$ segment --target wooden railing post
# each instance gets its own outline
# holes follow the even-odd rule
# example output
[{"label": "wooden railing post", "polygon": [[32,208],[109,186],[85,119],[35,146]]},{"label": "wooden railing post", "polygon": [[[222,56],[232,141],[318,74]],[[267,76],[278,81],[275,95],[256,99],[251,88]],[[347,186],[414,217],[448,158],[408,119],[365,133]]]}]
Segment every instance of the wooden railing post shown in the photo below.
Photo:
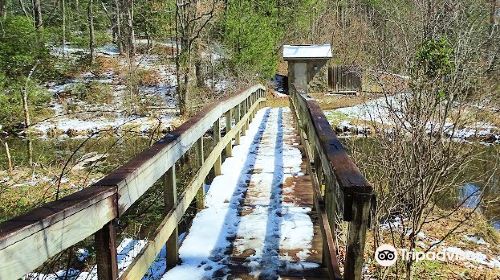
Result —
[{"label": "wooden railing post", "polygon": [[[371,198],[371,194],[356,193],[358,194],[353,194],[352,213],[352,220],[349,224],[347,243],[346,261],[345,262],[344,279],[353,279],[355,280],[362,279],[362,270],[364,263],[364,249],[367,229],[369,224],[369,217]],[[349,205],[345,205],[344,207],[349,207]]]},{"label": "wooden railing post", "polygon": [[[200,169],[203,165],[205,160],[204,153],[204,144],[203,137],[200,137],[196,143],[196,159],[197,165]],[[198,210],[200,210],[204,209],[204,203],[205,193],[204,184],[202,184],[199,189],[196,196],[196,205]]]},{"label": "wooden railing post", "polygon": [[[228,110],[225,115],[226,123],[226,135],[232,128],[232,109]],[[228,157],[232,156],[232,141],[228,141],[230,142],[225,146],[226,157]]]},{"label": "wooden railing post", "polygon": [[[213,126],[213,128],[214,142],[217,143],[221,140],[220,125],[220,119],[221,118],[217,119]],[[222,160],[221,155],[219,155],[214,165],[214,170],[215,176],[221,175],[222,174],[221,171]]]},{"label": "wooden railing post", "polygon": [[[235,108],[235,120],[237,124],[241,119],[241,107],[239,103]],[[236,133],[235,140],[235,145],[239,145],[240,143],[240,139],[241,131],[239,131]]]},{"label": "wooden railing post", "polygon": [[101,229],[94,234],[95,240],[96,255],[96,259],[98,279],[109,280],[114,280],[118,278],[117,252],[116,249],[116,234],[114,226],[112,221],[108,223]]},{"label": "wooden railing post", "polygon": [[[243,113],[241,114],[246,115],[248,111],[248,98],[241,103],[242,105]],[[246,119],[242,129],[242,135],[246,135],[246,131],[248,130],[248,119]]]},{"label": "wooden railing post", "polygon": [[[256,99],[257,95],[256,94],[252,94],[251,96],[252,100],[251,105],[253,105],[256,103],[257,97]],[[253,119],[255,116],[256,110],[254,110],[253,112],[252,110],[252,115],[251,119]]]},{"label": "wooden railing post", "polygon": [[[164,193],[165,213],[168,214],[177,204],[177,194],[176,177],[175,164],[170,168],[168,169],[164,176]],[[178,227],[176,227],[168,239],[166,243],[167,253],[166,260],[166,264],[167,270],[177,265],[179,260],[178,253]]]}]

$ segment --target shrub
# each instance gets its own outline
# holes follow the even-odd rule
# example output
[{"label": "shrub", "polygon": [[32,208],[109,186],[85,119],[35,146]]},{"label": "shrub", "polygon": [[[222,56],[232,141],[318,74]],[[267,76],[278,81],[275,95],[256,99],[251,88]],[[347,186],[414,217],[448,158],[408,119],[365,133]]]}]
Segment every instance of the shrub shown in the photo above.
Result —
[{"label": "shrub", "polygon": [[137,77],[138,81],[141,86],[154,86],[159,84],[161,80],[161,78],[157,71],[153,70],[145,69],[138,69],[136,72]]},{"label": "shrub", "polygon": [[99,56],[95,58],[95,62],[93,66],[93,70],[92,72],[98,75],[102,74],[107,71],[111,70],[115,73],[119,74],[122,70],[118,60],[116,58],[112,58],[100,56]]},{"label": "shrub", "polygon": [[73,86],[71,90],[73,96],[83,101],[94,104],[110,104],[113,100],[112,89],[110,85],[101,83],[94,81],[87,83],[78,83]]},{"label": "shrub", "polygon": [[23,81],[16,83],[12,82],[7,86],[0,88],[0,124],[4,125],[6,130],[11,130],[23,123],[24,119],[22,104],[22,97],[21,92],[26,83],[27,87],[29,108],[33,123],[48,116],[51,112],[47,108],[51,97],[49,93],[43,88],[30,81]]}]

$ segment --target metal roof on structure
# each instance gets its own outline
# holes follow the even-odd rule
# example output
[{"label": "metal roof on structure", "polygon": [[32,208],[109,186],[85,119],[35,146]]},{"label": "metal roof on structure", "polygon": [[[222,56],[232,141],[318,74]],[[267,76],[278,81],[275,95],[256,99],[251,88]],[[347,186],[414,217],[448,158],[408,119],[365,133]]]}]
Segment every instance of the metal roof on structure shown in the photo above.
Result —
[{"label": "metal roof on structure", "polygon": [[332,50],[330,44],[325,44],[321,45],[283,45],[283,56],[284,60],[293,60],[314,59],[328,59],[332,57]]}]

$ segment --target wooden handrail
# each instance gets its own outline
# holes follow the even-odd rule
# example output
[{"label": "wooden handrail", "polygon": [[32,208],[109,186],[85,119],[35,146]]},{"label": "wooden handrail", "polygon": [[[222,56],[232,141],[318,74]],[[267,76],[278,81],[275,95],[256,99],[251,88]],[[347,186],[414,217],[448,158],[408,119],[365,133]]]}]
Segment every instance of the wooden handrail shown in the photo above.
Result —
[{"label": "wooden handrail", "polygon": [[140,275],[151,258],[144,255],[156,253],[175,229],[180,219],[200,188],[205,177],[210,170],[207,166],[216,164],[216,158],[231,142],[232,138],[238,138],[243,128],[247,126],[260,102],[264,101],[265,86],[256,85],[234,96],[227,97],[219,102],[204,109],[171,133],[137,156],[92,186],[53,202],[32,210],[27,213],[0,224],[0,280],[18,278],[42,265],[46,260],[69,247],[96,233],[96,245],[99,279],[116,279],[117,275],[113,223],[159,179],[212,127],[214,123],[218,123],[223,115],[236,108],[243,111],[233,129],[229,130],[216,146],[179,201],[166,217],[160,226],[155,239],[147,245],[135,263],[141,263],[140,267],[131,265],[124,275]]},{"label": "wooden handrail", "polygon": [[[297,92],[292,84],[290,91],[291,105],[297,119],[300,134],[310,165],[309,171],[313,179],[313,185],[315,197],[315,204],[319,213],[321,228],[327,254],[326,265],[330,272],[331,278],[338,279],[361,279],[365,238],[369,220],[370,205],[374,196],[372,187],[349,156],[343,147],[321,109],[315,100],[302,93]],[[337,261],[337,250],[335,240],[330,240],[335,232],[335,222],[341,215],[349,224],[346,253],[346,260],[344,266],[344,277],[341,276]]]}]

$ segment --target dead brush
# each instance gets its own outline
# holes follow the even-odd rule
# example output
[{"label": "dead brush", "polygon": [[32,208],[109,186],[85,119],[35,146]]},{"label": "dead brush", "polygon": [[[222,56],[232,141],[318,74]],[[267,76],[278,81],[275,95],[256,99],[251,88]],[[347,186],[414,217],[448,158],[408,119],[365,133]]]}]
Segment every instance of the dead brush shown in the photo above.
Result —
[{"label": "dead brush", "polygon": [[111,71],[119,75],[123,72],[123,71],[122,67],[117,59],[108,57],[98,56],[96,58],[94,66],[92,72],[97,75],[101,75],[105,73],[106,72]]},{"label": "dead brush", "polygon": [[157,71],[148,69],[141,69],[136,71],[136,73],[139,84],[139,85],[144,86],[154,86],[158,85],[161,81],[161,77],[159,73]]}]

